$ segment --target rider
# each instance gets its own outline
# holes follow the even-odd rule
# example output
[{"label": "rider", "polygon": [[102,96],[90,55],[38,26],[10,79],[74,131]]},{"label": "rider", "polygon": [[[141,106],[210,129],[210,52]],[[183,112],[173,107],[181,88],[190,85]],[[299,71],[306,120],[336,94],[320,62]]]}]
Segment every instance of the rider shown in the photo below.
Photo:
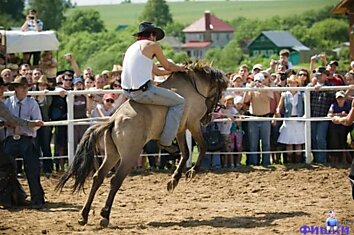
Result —
[{"label": "rider", "polygon": [[[160,146],[169,152],[175,152],[175,147],[173,147],[172,142],[176,136],[180,121],[184,108],[184,98],[171,90],[155,86],[152,81],[153,79],[153,75],[160,76],[168,75],[172,72],[182,72],[186,70],[183,66],[179,66],[168,60],[164,55],[160,46],[157,42],[162,39],[165,35],[164,31],[160,28],[149,22],[142,22],[139,26],[139,32],[132,35],[136,37],[137,41],[130,46],[127,50],[124,57],[121,84],[125,95],[130,99],[143,104],[152,104],[166,106],[168,107],[168,111],[164,128],[160,137]],[[155,56],[165,70],[159,69],[153,62]]]}]

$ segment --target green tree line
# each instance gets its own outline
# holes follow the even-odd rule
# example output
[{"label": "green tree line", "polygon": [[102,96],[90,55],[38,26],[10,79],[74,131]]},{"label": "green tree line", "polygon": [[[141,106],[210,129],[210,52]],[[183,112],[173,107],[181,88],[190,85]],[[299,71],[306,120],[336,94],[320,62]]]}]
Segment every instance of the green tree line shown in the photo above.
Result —
[{"label": "green tree line", "polygon": [[[30,7],[36,8],[39,13],[38,17],[44,21],[45,29],[56,29],[61,44],[59,54],[59,70],[69,66],[64,59],[64,53],[72,52],[82,69],[87,66],[93,67],[94,71],[101,71],[105,69],[111,69],[113,64],[121,64],[125,50],[134,40],[133,34],[138,28],[138,23],[120,31],[106,30],[103,22],[98,11],[92,9],[86,10],[74,9],[71,14],[64,18],[67,7],[73,7],[70,1],[64,0],[29,0]],[[329,6],[315,11],[310,11],[286,17],[274,17],[264,20],[239,17],[229,22],[235,29],[234,37],[225,48],[214,48],[209,50],[205,58],[216,67],[227,72],[234,72],[239,64],[244,63],[251,65],[255,63],[268,64],[270,59],[262,57],[248,57],[247,46],[261,31],[270,30],[288,30],[304,44],[317,52],[329,52],[343,42],[348,41],[348,25],[346,17],[335,17],[330,15],[330,11],[334,6]],[[146,20],[164,26],[167,35],[172,35],[184,40],[182,29],[187,26],[173,21],[173,17],[170,13],[165,0],[149,0],[139,20]],[[0,0],[0,5],[11,3],[12,7],[15,2],[18,9],[0,8],[0,25],[5,25],[4,20],[19,23],[24,20],[24,0]],[[190,59],[184,52],[175,52],[166,45],[162,45],[167,56],[176,62],[184,62]],[[340,54],[341,65],[345,66],[349,61],[349,51],[343,50]],[[58,12],[58,14],[48,14],[48,12]]]}]

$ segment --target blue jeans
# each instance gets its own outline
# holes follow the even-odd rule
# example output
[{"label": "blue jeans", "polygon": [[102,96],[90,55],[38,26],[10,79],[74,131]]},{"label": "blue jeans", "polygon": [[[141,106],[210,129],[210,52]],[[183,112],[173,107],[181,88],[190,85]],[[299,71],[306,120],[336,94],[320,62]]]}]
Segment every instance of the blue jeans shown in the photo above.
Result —
[{"label": "blue jeans", "polygon": [[52,173],[53,167],[53,162],[51,158],[52,157],[51,148],[50,143],[51,145],[51,140],[52,136],[51,127],[46,126],[42,126],[37,132],[36,143],[36,148],[41,151],[43,157],[48,157],[51,159],[43,159],[43,171],[46,173]]},{"label": "blue jeans", "polygon": [[221,163],[220,154],[206,154],[202,160],[201,165],[201,169],[205,169],[209,170],[210,168],[214,170],[219,169],[221,169]]},{"label": "blue jeans", "polygon": [[184,107],[184,98],[178,94],[168,89],[160,87],[154,85],[150,82],[146,91],[141,91],[130,92],[124,91],[124,93],[128,98],[133,100],[139,103],[146,104],[151,104],[156,105],[167,106],[168,110],[164,127],[162,133],[160,137],[160,144],[166,146],[170,146],[176,136],[181,118],[183,113]]},{"label": "blue jeans", "polygon": [[[271,127],[271,123],[268,121],[252,121],[248,123],[249,137],[249,141],[250,151],[253,152],[257,152],[260,144],[260,139],[262,142],[261,150],[266,152],[270,151],[270,141]],[[271,164],[270,161],[270,154],[268,153],[262,153],[262,164],[263,166],[267,166]],[[257,154],[250,154],[249,160],[249,164],[254,165],[258,165],[258,163]]]},{"label": "blue jeans", "polygon": [[[311,122],[311,135],[312,149],[315,150],[327,150],[327,135],[329,123],[328,121],[318,121],[316,122]],[[326,163],[327,161],[327,156],[326,152],[313,152],[315,162],[318,163]]]},{"label": "blue jeans", "polygon": [[18,157],[22,157],[24,161],[24,167],[28,183],[30,190],[31,200],[32,204],[44,204],[44,192],[40,182],[40,165],[38,153],[35,149],[34,140],[33,138],[23,137],[19,140],[15,140],[11,137],[8,137],[5,141],[5,145],[4,149],[5,153],[14,158]]}]

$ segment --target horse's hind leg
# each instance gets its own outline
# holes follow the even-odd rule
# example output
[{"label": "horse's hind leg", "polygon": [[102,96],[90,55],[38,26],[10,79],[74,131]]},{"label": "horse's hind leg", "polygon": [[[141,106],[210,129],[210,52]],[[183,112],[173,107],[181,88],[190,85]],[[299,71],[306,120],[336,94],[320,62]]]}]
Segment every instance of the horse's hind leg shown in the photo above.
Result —
[{"label": "horse's hind leg", "polygon": [[181,160],[180,160],[178,165],[171,178],[167,185],[167,190],[170,192],[172,192],[177,185],[182,175],[183,168],[184,168],[187,161],[189,157],[189,152],[187,144],[186,139],[185,131],[184,131],[177,134],[177,140],[181,153]]},{"label": "horse's hind leg", "polygon": [[205,155],[207,148],[207,147],[202,134],[201,127],[199,126],[192,129],[190,129],[192,135],[195,141],[199,148],[199,154],[197,160],[195,164],[190,170],[186,172],[186,178],[188,179],[192,179],[196,174],[199,169],[201,160],[202,160]]},{"label": "horse's hind leg", "polygon": [[[105,204],[104,208],[102,208],[101,213],[102,217],[100,223],[101,227],[107,227],[109,223],[109,219],[112,206],[115,196],[117,192],[122,184],[124,180],[131,170],[135,164],[140,154],[142,147],[143,149],[143,144],[138,144],[133,147],[128,146],[124,146],[125,150],[121,151],[121,149],[119,150],[121,158],[120,159],[120,163],[114,175],[111,179],[111,186],[108,197]],[[136,140],[135,143],[136,145]]]},{"label": "horse's hind leg", "polygon": [[119,155],[117,151],[115,146],[110,137],[108,138],[106,137],[110,135],[110,131],[106,131],[105,134],[105,157],[102,164],[94,175],[93,178],[93,182],[90,191],[89,195],[82,210],[81,211],[81,219],[79,220],[79,224],[83,225],[87,223],[88,219],[88,216],[93,200],[98,189],[101,185],[103,183],[104,179],[108,173],[112,168],[112,167],[116,165],[119,159]]}]

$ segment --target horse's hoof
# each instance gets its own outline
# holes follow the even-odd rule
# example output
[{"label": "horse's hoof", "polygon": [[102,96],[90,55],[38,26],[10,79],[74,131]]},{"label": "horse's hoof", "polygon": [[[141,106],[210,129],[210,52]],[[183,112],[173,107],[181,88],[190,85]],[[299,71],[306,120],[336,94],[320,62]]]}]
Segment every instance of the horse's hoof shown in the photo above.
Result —
[{"label": "horse's hoof", "polygon": [[196,175],[196,171],[192,168],[186,172],[186,179],[187,181],[191,181]]},{"label": "horse's hoof", "polygon": [[79,225],[83,225],[87,224],[87,219],[81,218],[78,220]]},{"label": "horse's hoof", "polygon": [[172,193],[178,184],[178,181],[176,179],[172,178],[167,184],[167,191],[171,193]]},{"label": "horse's hoof", "polygon": [[100,221],[100,226],[103,228],[107,228],[109,223],[109,220],[106,218],[102,218]]}]

